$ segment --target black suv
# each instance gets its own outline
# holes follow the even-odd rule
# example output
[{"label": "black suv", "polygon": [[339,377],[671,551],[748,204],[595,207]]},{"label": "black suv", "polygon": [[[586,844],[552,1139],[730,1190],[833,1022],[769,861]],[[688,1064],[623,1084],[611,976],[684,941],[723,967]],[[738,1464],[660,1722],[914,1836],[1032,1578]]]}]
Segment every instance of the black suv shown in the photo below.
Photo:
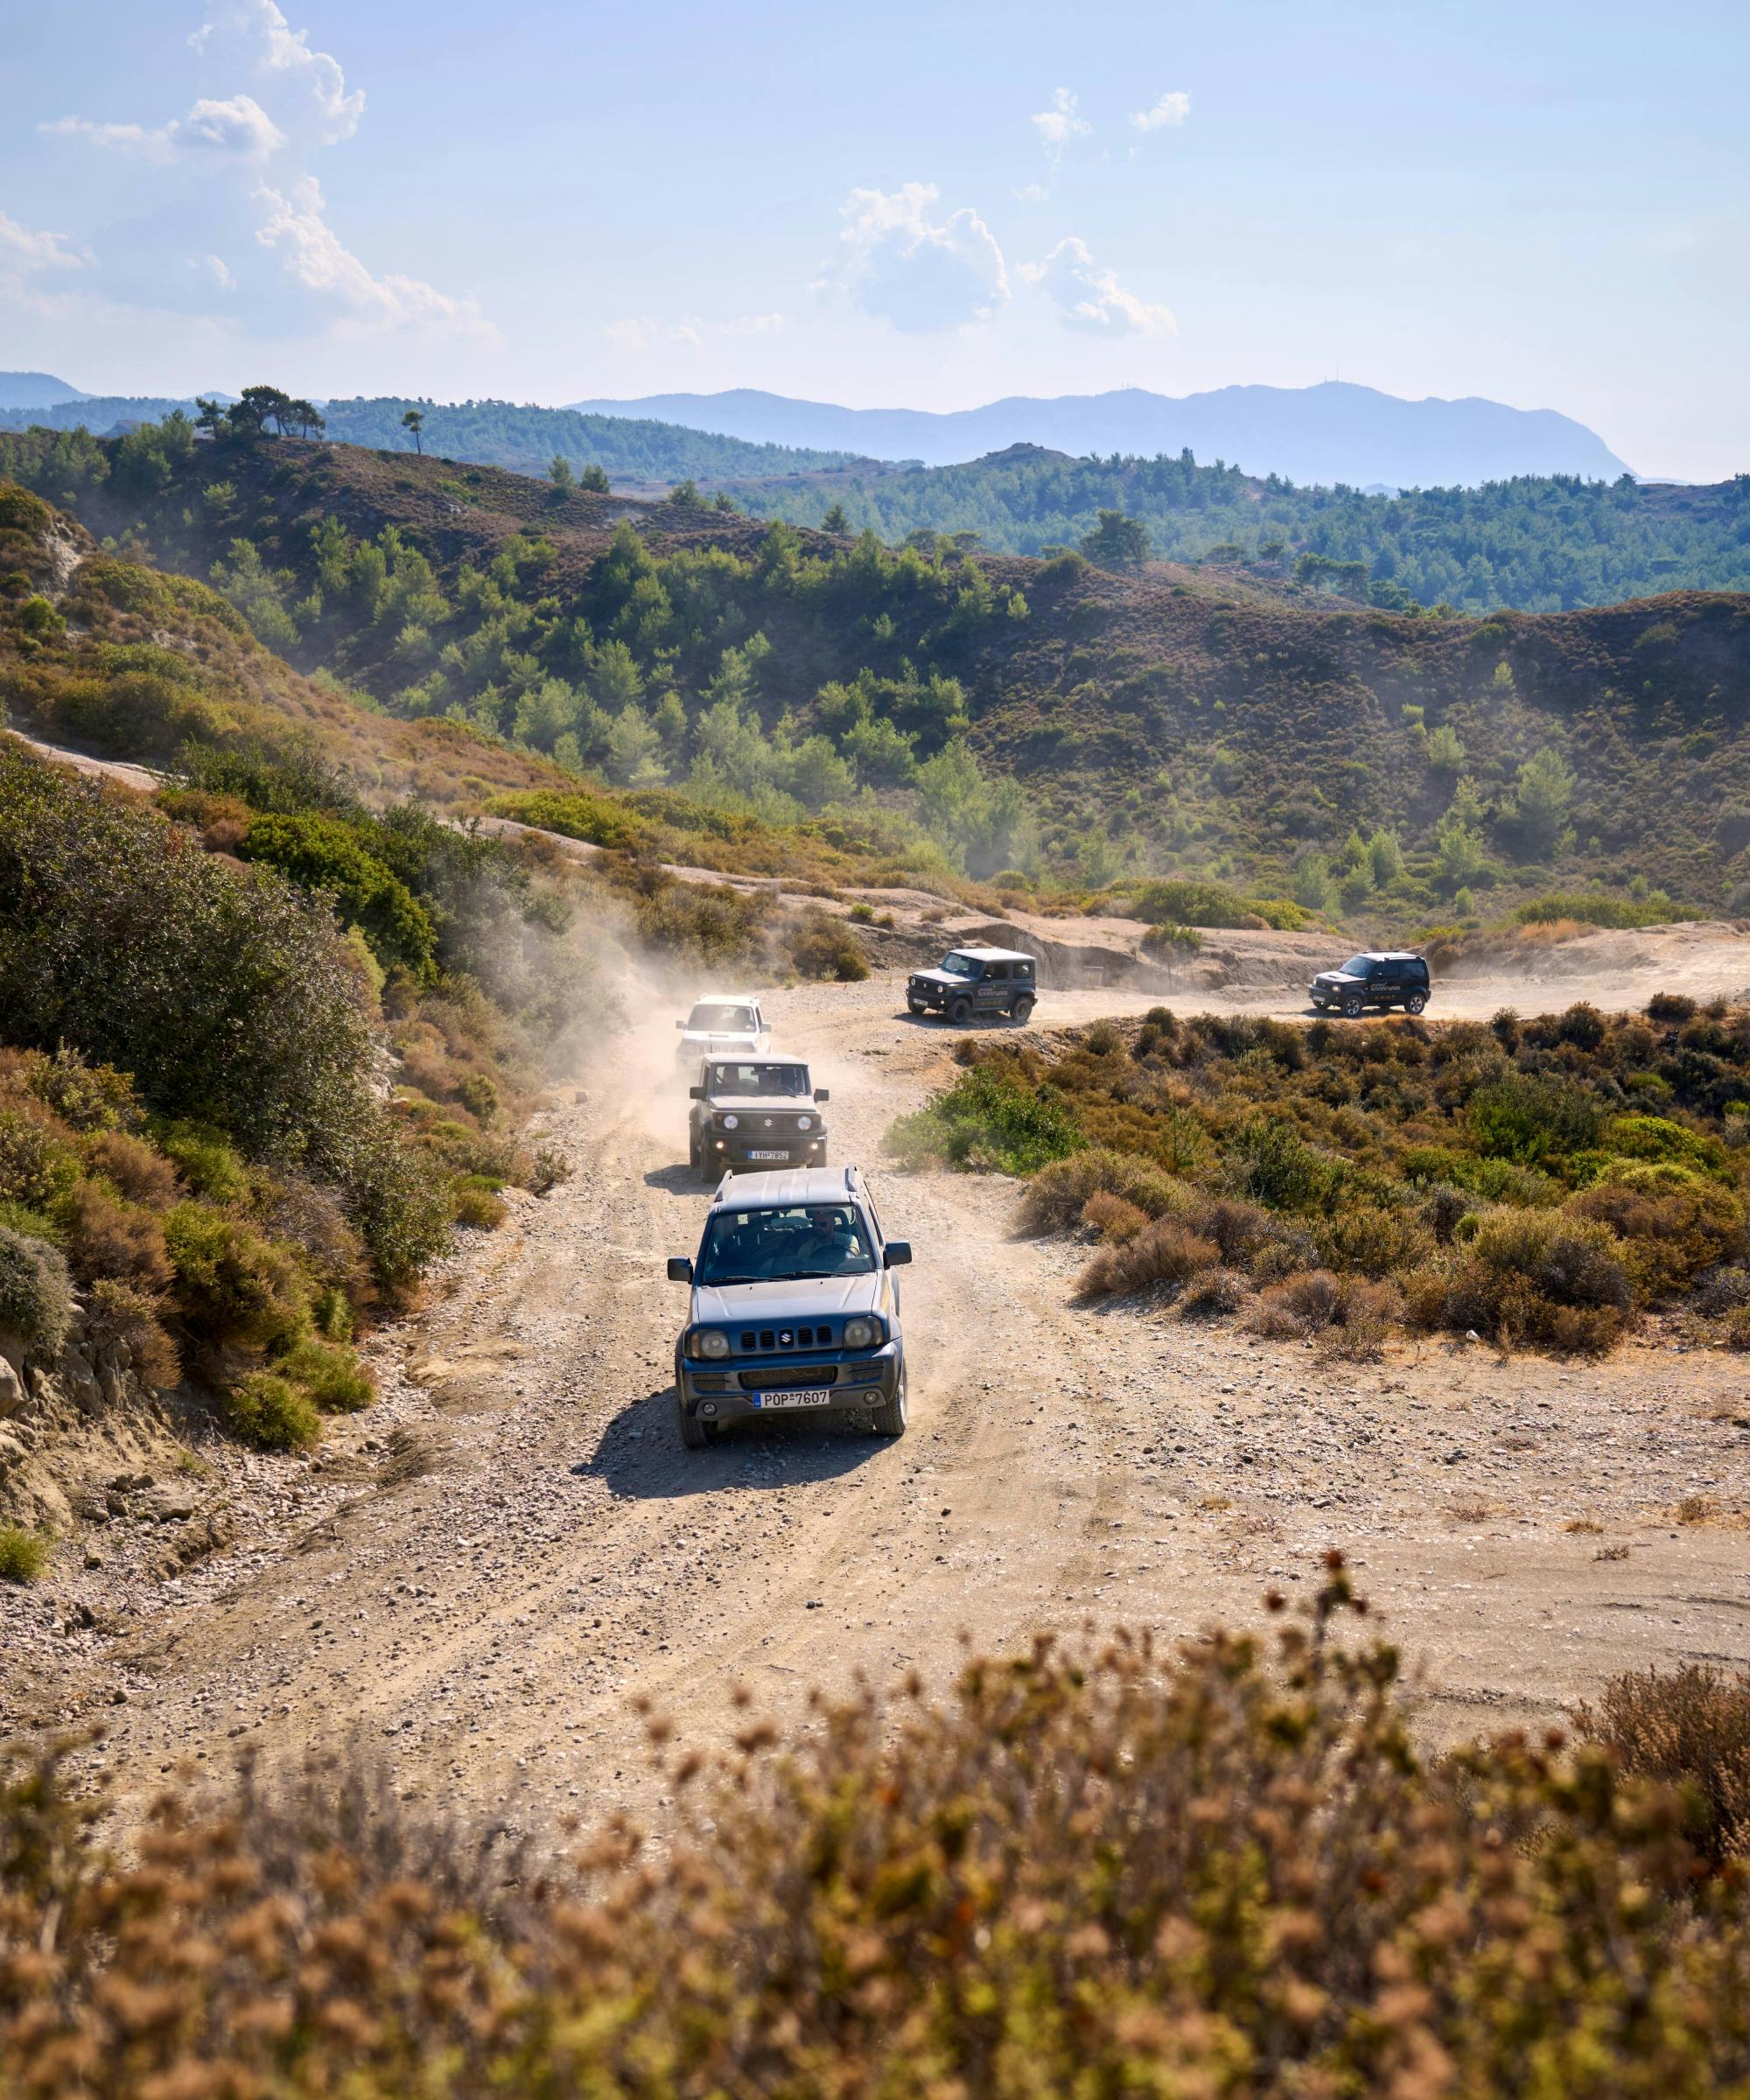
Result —
[{"label": "black suv", "polygon": [[956,1026],[964,1026],[976,1017],[1006,1015],[1023,1024],[1028,1020],[1036,1003],[1036,959],[1024,953],[974,946],[950,952],[937,969],[911,973],[906,988],[907,1009],[915,1018],[934,1011]]},{"label": "black suv", "polygon": [[1351,957],[1339,970],[1319,973],[1309,988],[1312,1003],[1321,1012],[1335,1007],[1348,1018],[1358,1018],[1368,1008],[1382,1010],[1399,1004],[1409,1013],[1420,1014],[1431,996],[1429,971],[1424,959],[1406,951],[1365,952]]}]

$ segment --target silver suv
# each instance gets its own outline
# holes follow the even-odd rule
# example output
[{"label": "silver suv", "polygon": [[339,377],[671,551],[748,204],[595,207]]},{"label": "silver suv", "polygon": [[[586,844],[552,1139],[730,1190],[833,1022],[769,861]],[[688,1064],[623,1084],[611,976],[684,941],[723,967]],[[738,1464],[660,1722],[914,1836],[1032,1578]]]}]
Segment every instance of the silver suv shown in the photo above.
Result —
[{"label": "silver suv", "polygon": [[819,1108],[830,1099],[827,1088],[812,1088],[808,1062],[798,1056],[713,1057],[701,1065],[697,1082],[690,1088],[689,1151],[691,1168],[715,1184],[726,1170],[761,1169],[775,1166],[823,1166],[827,1164],[827,1129]]},{"label": "silver suv", "polygon": [[864,1418],[875,1434],[898,1438],[906,1426],[906,1382],[898,1278],[892,1272],[912,1261],[910,1243],[886,1237],[862,1173],[851,1167],[727,1175],[713,1197],[696,1259],[669,1257],[668,1275],[692,1287],[689,1319],[675,1348],[675,1384],[681,1441],[690,1449],[704,1448],[734,1422],[783,1412],[818,1410]]}]

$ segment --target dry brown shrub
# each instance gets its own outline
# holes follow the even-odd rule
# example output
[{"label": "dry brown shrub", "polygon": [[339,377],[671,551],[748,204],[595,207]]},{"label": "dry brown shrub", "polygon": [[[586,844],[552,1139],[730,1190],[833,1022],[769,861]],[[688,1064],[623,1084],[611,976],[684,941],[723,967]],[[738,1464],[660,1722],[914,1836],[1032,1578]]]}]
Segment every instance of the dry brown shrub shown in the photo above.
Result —
[{"label": "dry brown shrub", "polygon": [[1320,1336],[1320,1347],[1326,1354],[1351,1362],[1376,1362],[1381,1355],[1393,1326],[1402,1317],[1402,1298],[1392,1284],[1350,1277],[1343,1280],[1336,1320]]},{"label": "dry brown shrub", "polygon": [[1243,1272],[1219,1267],[1197,1274],[1185,1286],[1175,1306],[1180,1319],[1213,1319],[1228,1316],[1239,1311],[1250,1294],[1250,1283]]},{"label": "dry brown shrub", "polygon": [[1067,1230],[1077,1222],[1089,1197],[1102,1191],[1123,1198],[1154,1218],[1178,1208],[1186,1194],[1182,1186],[1133,1155],[1098,1147],[1090,1147],[1046,1165],[1027,1181],[1021,1202],[1020,1221],[1023,1230],[1036,1233]]},{"label": "dry brown shrub", "polygon": [[166,1246],[163,1224],[156,1213],[117,1199],[100,1183],[87,1181],[75,1189],[67,1205],[67,1255],[74,1273],[82,1282],[107,1277],[150,1296],[166,1291],[175,1273]]},{"label": "dry brown shrub", "polygon": [[1237,1199],[1220,1198],[1194,1207],[1189,1219],[1197,1232],[1214,1242],[1223,1264],[1248,1266],[1251,1257],[1276,1237],[1278,1228],[1276,1220],[1264,1209]]},{"label": "dry brown shrub", "polygon": [[1750,1673],[1726,1674],[1712,1665],[1685,1663],[1663,1675],[1656,1670],[1620,1675],[1606,1683],[1597,1708],[1586,1704],[1575,1711],[1575,1726],[1584,1738],[1609,1748],[1624,1773],[1675,1785],[1688,1796],[1692,1838],[1712,1864],[1750,1855]]},{"label": "dry brown shrub", "polygon": [[183,1372],[177,1347],[162,1324],[158,1302],[125,1284],[104,1278],[93,1284],[87,1309],[91,1337],[100,1348],[116,1340],[127,1345],[132,1371],[146,1386],[164,1391],[178,1384]]},{"label": "dry brown shrub", "polygon": [[99,1131],[87,1144],[87,1162],[89,1171],[109,1180],[124,1199],[151,1210],[163,1212],[172,1207],[183,1193],[174,1166],[150,1145],[122,1131]]},{"label": "dry brown shrub", "polygon": [[1099,1190],[1090,1196],[1082,1209],[1081,1222],[1109,1243],[1124,1244],[1135,1238],[1150,1223],[1147,1214],[1139,1207],[1110,1191]]},{"label": "dry brown shrub", "polygon": [[1264,1289],[1250,1322],[1255,1332],[1277,1339],[1302,1339],[1321,1331],[1336,1317],[1341,1298],[1341,1284],[1329,1270],[1314,1269]]},{"label": "dry brown shrub", "polygon": [[1089,1261],[1078,1281],[1078,1296],[1091,1298],[1133,1294],[1157,1284],[1178,1284],[1216,1265],[1221,1257],[1217,1246],[1174,1218],[1162,1218],[1125,1243],[1102,1246]]}]

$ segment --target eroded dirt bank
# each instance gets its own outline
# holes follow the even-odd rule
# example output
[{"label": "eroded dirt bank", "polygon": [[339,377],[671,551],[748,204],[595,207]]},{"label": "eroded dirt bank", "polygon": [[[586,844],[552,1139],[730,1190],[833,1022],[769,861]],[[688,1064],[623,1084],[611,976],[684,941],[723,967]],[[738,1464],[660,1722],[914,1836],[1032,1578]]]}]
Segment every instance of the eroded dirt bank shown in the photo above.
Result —
[{"label": "eroded dirt bank", "polygon": [[[236,1545],[169,1581],[147,1571],[126,1535],[98,1535],[102,1569],[64,1545],[49,1584],[0,1600],[0,1712],[28,1726],[104,1719],[115,1766],[142,1787],[183,1755],[218,1768],[240,1744],[277,1754],[360,1732],[390,1756],[410,1793],[539,1813],[652,1801],[628,1698],[642,1694],[695,1734],[718,1732],[738,1683],[780,1712],[813,1681],[952,1667],[962,1632],[987,1647],[1091,1617],[1191,1634],[1213,1615],[1250,1619],[1265,1586],[1305,1585],[1322,1548],[1343,1545],[1390,1628],[1427,1675],[1430,1727],[1458,1733],[1512,1719],[1553,1720],[1609,1671],[1659,1660],[1750,1658],[1750,1534],[1730,1519],[1750,1502],[1750,1363],[1642,1342],[1600,1367],[1496,1360],[1484,1347],[1398,1348],[1379,1367],[1327,1368],[1312,1350],[1069,1301],[1080,1250],[1011,1237],[1012,1186],[992,1180],[873,1174],[884,1215],[917,1250],[905,1284],[914,1416],[898,1445],[800,1421],[688,1454],[674,1433],[668,1365],[684,1295],[663,1278],[663,1256],[695,1246],[704,1197],[683,1167],[683,1104],[663,1013],[550,1120],[578,1162],[574,1180],[458,1252],[420,1318],[377,1338],[384,1397],[365,1415],[336,1422],[317,1462],[220,1460],[208,1497],[248,1503]],[[810,1053],[831,1088],[836,1157],[877,1161],[880,1130],[945,1074],[952,1035],[905,1019],[892,981],[774,994],[780,1046]],[[1562,991],[1632,1005],[1666,982],[1728,991],[1750,982],[1750,943],[1721,940]],[[1437,1012],[1552,1004],[1538,987],[1484,978],[1444,990]],[[1040,1018],[1055,1023],[1152,1002],[1089,990],[1051,998]],[[1677,1502],[1700,1494],[1727,1521],[1677,1523]]]}]

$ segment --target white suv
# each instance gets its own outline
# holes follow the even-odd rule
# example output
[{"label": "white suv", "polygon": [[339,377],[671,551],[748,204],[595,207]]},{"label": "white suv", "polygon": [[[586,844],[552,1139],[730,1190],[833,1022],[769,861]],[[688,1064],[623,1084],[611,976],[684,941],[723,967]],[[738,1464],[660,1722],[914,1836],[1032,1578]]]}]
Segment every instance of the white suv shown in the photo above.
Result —
[{"label": "white suv", "polygon": [[748,994],[706,994],[696,1001],[688,1018],[675,1023],[682,1036],[676,1050],[676,1067],[691,1073],[703,1060],[718,1055],[760,1055],[770,1047],[771,1030],[764,1018],[758,996]]}]

